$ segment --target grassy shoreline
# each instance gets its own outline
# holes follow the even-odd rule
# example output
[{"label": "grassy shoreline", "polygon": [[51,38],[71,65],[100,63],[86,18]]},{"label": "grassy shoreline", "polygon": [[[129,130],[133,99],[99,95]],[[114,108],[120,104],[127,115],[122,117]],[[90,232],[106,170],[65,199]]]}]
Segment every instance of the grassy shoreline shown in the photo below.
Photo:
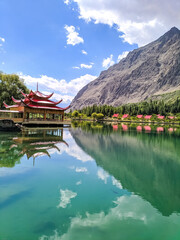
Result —
[{"label": "grassy shoreline", "polygon": [[148,124],[159,124],[163,125],[161,124],[169,125],[167,124],[172,125],[180,125],[180,121],[167,121],[169,122],[165,121],[146,121],[140,120],[142,121],[134,120],[122,120],[108,119],[94,120],[91,118],[82,119],[78,119],[74,118],[75,119],[69,119],[67,120],[74,121],[83,121],[98,122],[105,122],[120,123],[133,123]]}]

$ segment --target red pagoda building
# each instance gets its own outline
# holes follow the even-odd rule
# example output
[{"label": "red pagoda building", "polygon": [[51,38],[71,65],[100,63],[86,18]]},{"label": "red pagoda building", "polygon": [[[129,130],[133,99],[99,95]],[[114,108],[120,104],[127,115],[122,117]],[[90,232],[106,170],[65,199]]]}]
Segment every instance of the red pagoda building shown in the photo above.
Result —
[{"label": "red pagoda building", "polygon": [[5,107],[11,111],[7,111],[5,112],[9,113],[12,119],[21,119],[21,122],[43,121],[50,121],[55,122],[59,121],[60,122],[64,121],[64,111],[68,109],[70,106],[63,108],[57,106],[62,100],[55,102],[56,101],[51,101],[50,98],[52,97],[53,93],[49,95],[46,95],[38,91],[38,84],[37,87],[37,91],[33,91],[31,90],[29,94],[26,94],[21,91],[22,94],[24,98],[20,100],[16,100],[12,95],[12,99],[15,104],[10,106],[3,102]]}]

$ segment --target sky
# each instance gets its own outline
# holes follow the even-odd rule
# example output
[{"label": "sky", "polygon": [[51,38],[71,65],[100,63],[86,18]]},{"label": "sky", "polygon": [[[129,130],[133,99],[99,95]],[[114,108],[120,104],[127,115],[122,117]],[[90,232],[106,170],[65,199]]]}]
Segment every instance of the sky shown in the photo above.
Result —
[{"label": "sky", "polygon": [[36,90],[37,81],[41,92],[48,93],[54,92],[54,100],[63,99],[64,106],[70,103],[79,90],[91,81],[98,77],[101,72],[119,61],[134,49],[145,45],[159,37],[174,26],[180,28],[180,0],[174,0],[85,0],[0,0],[0,71],[17,74],[24,79],[25,83],[29,89]]}]

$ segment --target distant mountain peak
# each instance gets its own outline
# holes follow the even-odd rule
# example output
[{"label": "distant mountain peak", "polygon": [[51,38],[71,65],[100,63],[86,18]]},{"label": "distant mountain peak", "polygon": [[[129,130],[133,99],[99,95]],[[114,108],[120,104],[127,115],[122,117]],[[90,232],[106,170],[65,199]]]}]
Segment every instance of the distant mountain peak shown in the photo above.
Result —
[{"label": "distant mountain peak", "polygon": [[165,39],[164,40],[164,41],[168,41],[170,39],[174,37],[179,37],[180,35],[180,30],[178,28],[174,27],[171,28],[171,29],[158,39],[159,40]]},{"label": "distant mountain peak", "polygon": [[178,28],[174,27],[172,27],[169,31],[164,34],[164,36],[167,35],[172,36],[177,34],[180,35],[180,30]]},{"label": "distant mountain peak", "polygon": [[167,32],[170,32],[179,33],[180,31],[177,27],[173,26],[175,27],[173,27]]},{"label": "distant mountain peak", "polygon": [[126,58],[122,59],[119,63],[115,64],[105,71],[102,72],[99,77],[81,89],[71,103],[72,109],[80,109],[86,106],[95,104],[100,105],[105,104],[115,106],[121,105],[127,103],[134,103],[142,101],[157,94],[161,94],[178,90],[180,90],[180,29],[173,27],[156,41],[152,42],[145,46],[134,50],[128,54]]}]

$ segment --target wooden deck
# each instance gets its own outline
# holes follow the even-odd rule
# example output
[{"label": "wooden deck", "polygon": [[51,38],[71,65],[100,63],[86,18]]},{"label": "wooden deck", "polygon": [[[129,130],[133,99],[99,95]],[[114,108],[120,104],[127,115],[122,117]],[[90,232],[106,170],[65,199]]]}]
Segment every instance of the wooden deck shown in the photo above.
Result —
[{"label": "wooden deck", "polygon": [[56,120],[52,121],[36,120],[23,121],[23,118],[1,118],[0,116],[0,120],[6,119],[10,119],[14,121],[15,123],[22,124],[24,126],[35,126],[33,127],[40,126],[51,126],[55,127],[58,126],[65,127],[63,126],[70,127],[71,125],[71,121],[54,121]]},{"label": "wooden deck", "polygon": [[35,126],[33,127],[38,126],[61,126],[65,127],[63,126],[70,127],[71,125],[71,121],[40,121],[36,120],[38,121],[31,121],[25,122],[21,122],[23,126],[28,126],[26,127],[31,126]]},{"label": "wooden deck", "polygon": [[10,119],[14,121],[16,123],[20,123],[20,125],[23,121],[23,118],[15,118],[3,117],[5,118],[1,117],[0,116],[0,120],[6,119]]}]

